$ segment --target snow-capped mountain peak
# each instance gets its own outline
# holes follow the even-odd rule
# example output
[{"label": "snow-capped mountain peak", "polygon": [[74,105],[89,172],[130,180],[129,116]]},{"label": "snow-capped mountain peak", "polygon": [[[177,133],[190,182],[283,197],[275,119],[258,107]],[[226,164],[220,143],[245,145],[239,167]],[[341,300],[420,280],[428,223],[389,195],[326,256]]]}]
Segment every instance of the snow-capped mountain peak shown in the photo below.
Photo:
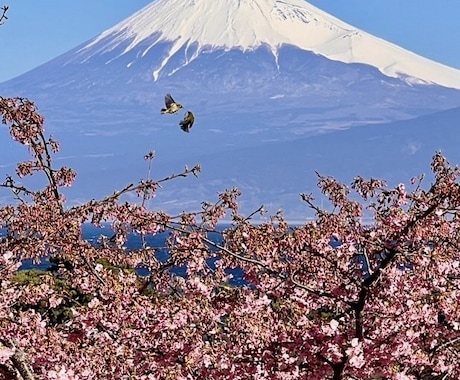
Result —
[{"label": "snow-capped mountain peak", "polygon": [[136,45],[141,41],[159,32],[158,41],[175,41],[177,45],[198,43],[201,47],[206,46],[225,48],[231,48],[238,47],[244,50],[256,48],[265,43],[275,50],[280,44],[287,43],[305,48],[309,48],[322,45],[338,35],[344,35],[355,29],[351,26],[329,15],[301,0],[282,1],[278,0],[215,0],[211,1],[201,0],[158,0],[98,36],[89,46],[95,44],[109,34],[121,32],[120,37],[133,38],[132,42],[128,50]]},{"label": "snow-capped mountain peak", "polygon": [[98,36],[82,48],[80,52],[85,53],[90,49],[95,49],[99,53],[113,50],[120,43],[129,42],[123,51],[122,55],[137,47],[142,42],[149,41],[148,46],[140,56],[144,56],[154,45],[164,42],[170,42],[171,46],[167,55],[163,58],[153,73],[154,80],[158,80],[159,75],[172,56],[185,47],[185,65],[191,62],[205,49],[229,49],[253,50],[263,45],[268,47],[273,53],[275,60],[280,46],[286,44],[324,56],[329,59],[347,63],[363,63],[376,67],[384,74],[391,77],[404,77],[408,82],[421,83],[432,83],[460,89],[460,71],[417,55],[386,41],[358,29],[334,17],[303,0],[157,0]]},{"label": "snow-capped mountain peak", "polygon": [[[137,178],[145,178],[146,168],[142,161],[143,152],[155,150],[158,160],[154,175],[162,178],[186,165],[200,164],[203,169],[200,179],[185,183],[181,180],[164,187],[152,206],[173,214],[196,209],[197,200],[212,200],[225,188],[238,187],[242,192],[241,213],[250,213],[263,203],[271,211],[281,209],[299,218],[305,211],[299,204],[298,193],[314,191],[316,181],[315,170],[347,181],[357,174],[387,179],[398,184],[419,173],[419,165],[425,165],[437,149],[458,156],[459,135],[454,132],[460,113],[460,71],[435,63],[357,29],[300,0],[156,0],[133,15],[91,40],[16,78],[0,84],[0,93],[9,96],[23,96],[34,100],[47,120],[47,130],[60,139],[66,155],[56,157],[79,173],[78,186],[70,188],[65,196],[72,202],[101,197]],[[197,117],[192,132],[184,135],[179,126],[182,115],[161,116],[166,93],[172,93],[176,99]],[[23,157],[10,149],[8,139],[0,139],[0,151],[8,155],[7,173]],[[444,117],[437,113],[456,107]]]}]

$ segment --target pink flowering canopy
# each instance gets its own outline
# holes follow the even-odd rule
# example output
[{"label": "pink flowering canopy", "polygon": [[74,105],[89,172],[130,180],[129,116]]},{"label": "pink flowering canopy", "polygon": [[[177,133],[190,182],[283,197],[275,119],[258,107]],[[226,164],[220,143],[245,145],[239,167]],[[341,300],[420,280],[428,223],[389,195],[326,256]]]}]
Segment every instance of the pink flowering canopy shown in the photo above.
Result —
[{"label": "pink flowering canopy", "polygon": [[[310,194],[302,194],[298,203],[316,211],[315,219],[299,226],[290,226],[279,212],[262,224],[251,224],[253,215],[264,212],[263,206],[249,216],[238,213],[238,189],[225,190],[216,200],[203,202],[199,211],[175,216],[145,207],[147,199],[154,197],[161,183],[200,172],[199,165],[159,180],[147,179],[102,198],[68,208],[61,188],[73,185],[76,174],[70,167],[55,168],[52,158],[60,143],[44,135],[44,121],[33,102],[20,98],[0,98],[0,114],[13,139],[27,148],[31,159],[17,164],[16,174],[4,177],[0,190],[13,192],[16,202],[0,205],[0,225],[4,232],[0,239],[0,379],[404,379],[460,379],[460,307],[459,214],[460,200],[459,169],[450,165],[442,154],[435,153],[431,165],[434,180],[428,186],[421,177],[391,189],[378,179],[355,178],[349,186],[318,173],[318,186],[331,205],[326,209],[319,208]],[[97,226],[108,221],[115,234],[92,245],[82,238],[82,225],[89,222]],[[143,238],[169,230],[167,242],[169,256],[161,261]],[[37,262],[49,256],[54,266],[49,271],[17,271],[25,259]],[[143,243],[138,249],[126,250],[126,239],[133,234],[141,235]],[[43,176],[47,185],[37,190],[26,186],[29,176]],[[245,283],[235,286],[228,269],[241,268]],[[233,220],[230,227],[222,231],[215,227],[225,218]],[[170,268],[186,266],[186,276],[174,275]],[[138,194],[138,202],[121,200],[126,193]],[[148,276],[140,276],[134,268],[147,268]],[[371,216],[372,223],[362,223],[364,214]],[[143,158],[150,163],[154,156],[152,151]],[[211,236],[222,234],[219,243]]]}]

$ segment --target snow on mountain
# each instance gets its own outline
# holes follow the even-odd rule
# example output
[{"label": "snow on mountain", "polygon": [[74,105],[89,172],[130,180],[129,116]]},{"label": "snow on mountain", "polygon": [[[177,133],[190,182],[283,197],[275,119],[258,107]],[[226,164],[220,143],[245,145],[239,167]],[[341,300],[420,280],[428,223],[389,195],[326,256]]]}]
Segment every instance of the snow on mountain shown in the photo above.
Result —
[{"label": "snow on mountain", "polygon": [[99,53],[109,52],[122,43],[129,41],[120,55],[126,54],[141,44],[147,42],[140,53],[142,57],[154,46],[163,42],[173,42],[170,48],[153,72],[153,78],[157,81],[161,72],[172,58],[180,49],[184,48],[185,61],[175,69],[176,71],[194,61],[202,51],[211,48],[254,50],[261,46],[268,46],[277,62],[279,48],[286,44],[321,55],[329,59],[347,63],[361,63],[373,66],[386,75],[392,77],[403,77],[410,83],[432,83],[453,88],[460,89],[460,71],[420,56],[356,28],[332,16],[312,5],[302,0],[157,0],[98,36],[80,49],[81,55],[86,60],[85,51],[96,46]]}]

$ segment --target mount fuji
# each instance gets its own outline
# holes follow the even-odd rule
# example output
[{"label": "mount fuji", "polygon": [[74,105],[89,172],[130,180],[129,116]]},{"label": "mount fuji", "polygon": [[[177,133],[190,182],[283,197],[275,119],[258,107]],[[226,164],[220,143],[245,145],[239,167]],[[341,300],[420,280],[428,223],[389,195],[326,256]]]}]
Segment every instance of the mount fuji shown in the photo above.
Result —
[{"label": "mount fuji", "polygon": [[[282,209],[289,218],[302,218],[306,212],[299,200],[298,193],[314,191],[315,169],[350,181],[357,174],[385,176],[392,182],[406,181],[428,168],[431,155],[441,148],[454,163],[460,158],[456,148],[459,138],[452,128],[460,119],[460,71],[420,56],[356,28],[301,0],[156,0],[123,21],[70,51],[16,78],[0,84],[1,96],[25,96],[35,101],[46,119],[47,131],[62,143],[62,152],[57,156],[58,162],[75,168],[79,174],[76,183],[66,194],[71,204],[106,194],[146,175],[146,164],[142,158],[148,151],[155,150],[153,176],[157,178],[200,162],[203,171],[199,178],[176,181],[162,188],[152,206],[175,212],[197,208],[203,200],[215,200],[217,192],[235,186],[242,190],[241,210],[249,212],[264,204],[272,212]],[[171,93],[176,100],[194,113],[196,122],[188,135],[177,126],[183,115],[160,115],[166,93]],[[23,153],[2,137],[0,141],[0,170],[10,174]]]}]

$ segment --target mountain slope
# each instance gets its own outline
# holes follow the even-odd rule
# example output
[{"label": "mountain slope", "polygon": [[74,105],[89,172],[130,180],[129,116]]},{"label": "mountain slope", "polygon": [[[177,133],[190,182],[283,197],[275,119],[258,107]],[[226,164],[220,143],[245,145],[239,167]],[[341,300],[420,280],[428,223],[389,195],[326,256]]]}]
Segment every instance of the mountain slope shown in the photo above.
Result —
[{"label": "mountain slope", "polygon": [[[214,152],[187,154],[178,147],[187,147],[190,142],[186,137],[193,137],[192,143],[197,145],[205,133],[176,134],[171,130],[171,136],[175,136],[176,142],[167,141],[161,149],[157,149],[152,172],[153,178],[159,179],[181,171],[186,164],[189,168],[200,163],[202,170],[198,178],[191,177],[164,184],[149,207],[161,208],[173,213],[199,209],[201,201],[216,201],[217,193],[237,186],[242,192],[240,211],[247,214],[257,209],[262,203],[271,215],[281,208],[288,218],[299,220],[312,215],[300,200],[299,193],[313,192],[319,203],[322,198],[316,188],[316,171],[324,175],[331,175],[348,184],[358,175],[386,179],[391,187],[403,181],[409,188],[410,178],[426,173],[425,187],[431,184],[430,166],[431,158],[437,150],[441,150],[452,164],[460,163],[458,124],[460,117],[460,107],[454,109],[413,119],[384,124],[357,127],[300,138],[295,140],[266,142],[255,146],[243,146],[225,147],[224,137]],[[113,150],[108,146],[100,146],[98,155],[84,151],[74,155],[68,154],[68,144],[64,145],[56,163],[65,163],[77,169],[78,175],[74,187],[65,190],[71,205],[87,198],[89,194],[96,198],[109,194],[115,189],[120,189],[133,181],[147,176],[147,165],[141,157],[147,152],[148,142],[135,141],[139,151],[128,154],[123,148],[126,139],[118,138],[119,150]],[[3,169],[10,173],[15,169],[12,163]],[[173,155],[166,155],[164,150],[173,150]]]},{"label": "mountain slope", "polygon": [[[402,182],[410,189],[410,178],[425,174],[424,187],[429,187],[433,179],[430,169],[431,160],[436,151],[441,151],[453,166],[460,162],[458,123],[460,122],[460,107],[454,109],[412,119],[385,124],[358,127],[312,136],[291,141],[267,143],[257,147],[245,148],[237,148],[233,151],[197,156],[188,165],[199,161],[203,170],[199,180],[188,180],[184,189],[184,183],[171,184],[159,197],[158,201],[166,200],[177,212],[197,199],[213,200],[218,191],[235,186],[242,191],[240,209],[248,213],[257,209],[262,203],[272,214],[281,208],[289,218],[299,220],[312,216],[311,212],[300,200],[299,193],[313,193],[318,202],[326,201],[319,193],[316,185],[317,179],[315,171],[323,175],[332,176],[349,185],[356,176],[371,177],[385,179],[390,186],[396,186]],[[180,166],[180,160],[175,160],[169,169]]]},{"label": "mountain slope", "polygon": [[261,116],[254,119],[256,129],[272,123],[277,125],[296,124],[296,128],[313,130],[405,119],[457,106],[460,102],[460,71],[431,61],[356,29],[302,0],[157,0],[90,41],[23,75],[0,84],[2,94],[28,96],[39,103],[52,128],[61,129],[62,121],[86,125],[105,125],[115,114],[114,123],[120,122],[120,112],[129,121],[148,126],[151,122],[146,115],[161,108],[165,92],[173,92],[186,105],[199,110],[203,121],[209,115],[225,125],[233,122],[234,118],[229,112],[256,112]]},{"label": "mountain slope", "polygon": [[264,45],[268,47],[277,61],[279,47],[283,45],[292,45],[304,50],[346,63],[363,63],[376,67],[384,74],[393,77],[407,77],[408,81],[419,83],[434,83],[444,86],[460,89],[460,70],[454,69],[417,55],[388,42],[364,32],[326,13],[302,0],[236,0],[189,0],[158,0],[98,36],[80,50],[83,60],[87,59],[87,52],[94,54],[94,47],[98,53],[109,52],[121,43],[129,42],[120,55],[125,54],[144,42],[148,41],[140,56],[144,56],[154,46],[163,42],[172,42],[172,46],[152,73],[155,81],[174,54],[184,48],[184,59],[182,65],[178,65],[174,70],[178,70],[196,59],[203,50],[220,48],[227,50],[237,47],[244,51],[253,50]]}]

